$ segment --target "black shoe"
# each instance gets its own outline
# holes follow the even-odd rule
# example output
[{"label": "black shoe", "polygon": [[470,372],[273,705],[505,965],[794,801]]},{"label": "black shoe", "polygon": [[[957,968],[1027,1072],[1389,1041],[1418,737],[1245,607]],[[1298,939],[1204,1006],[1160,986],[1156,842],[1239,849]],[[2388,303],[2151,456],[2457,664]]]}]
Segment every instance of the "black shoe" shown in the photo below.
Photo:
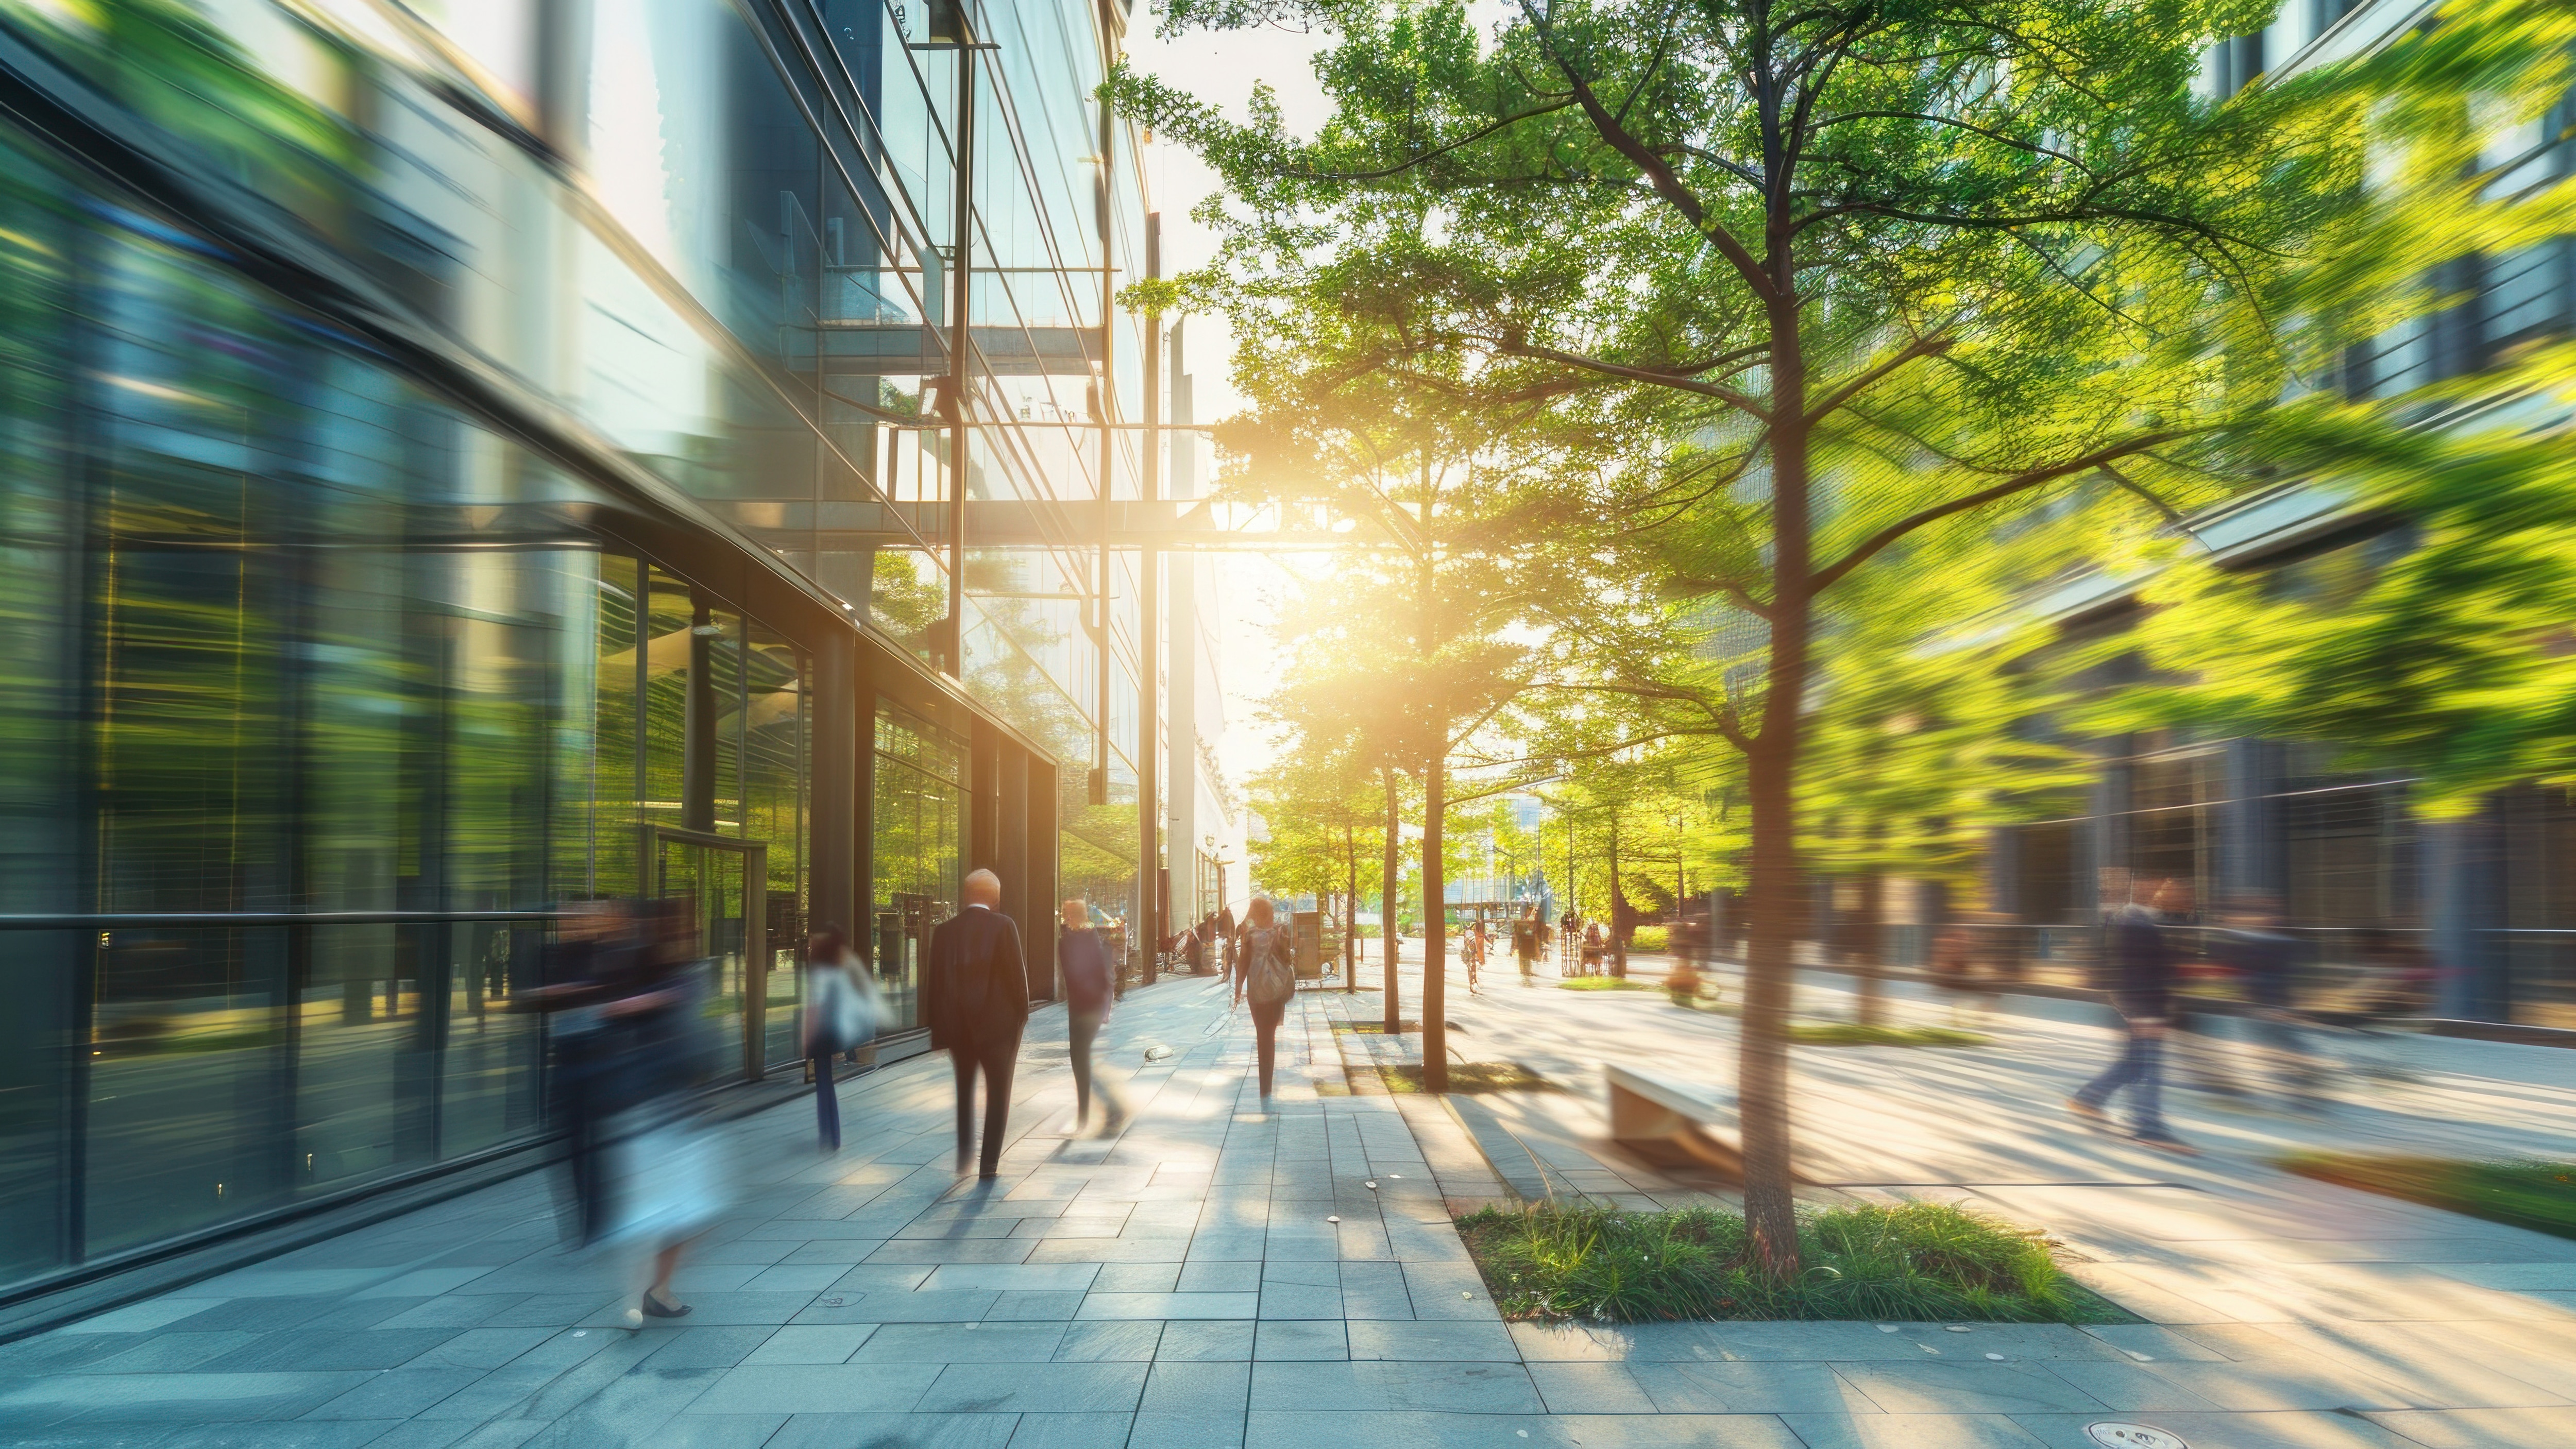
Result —
[{"label": "black shoe", "polygon": [[672,1305],[658,1301],[652,1292],[648,1291],[642,1297],[640,1306],[646,1315],[657,1318],[674,1319],[687,1316],[692,1310],[689,1305]]}]

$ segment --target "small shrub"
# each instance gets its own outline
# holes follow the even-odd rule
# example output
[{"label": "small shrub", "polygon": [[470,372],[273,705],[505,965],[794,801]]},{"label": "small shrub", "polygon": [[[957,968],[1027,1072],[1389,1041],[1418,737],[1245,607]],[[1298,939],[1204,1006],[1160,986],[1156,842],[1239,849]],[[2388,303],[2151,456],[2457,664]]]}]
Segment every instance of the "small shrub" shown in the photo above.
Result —
[{"label": "small shrub", "polygon": [[1499,1308],[1512,1317],[1614,1321],[1682,1319],[1766,1319],[2054,1322],[2125,1322],[2129,1315],[2065,1277],[2042,1237],[1951,1204],[1838,1207],[1801,1216],[1800,1233],[1804,1272],[1793,1285],[1770,1284],[1751,1267],[1749,1236],[1739,1215],[1706,1209],[1643,1213],[1541,1203],[1516,1212],[1486,1207],[1457,1222]]},{"label": "small shrub", "polygon": [[1634,979],[1605,976],[1587,976],[1563,979],[1558,983],[1560,989],[1582,991],[1611,991],[1626,990],[1641,991],[1658,989],[1652,984]]},{"label": "small shrub", "polygon": [[2416,1156],[2333,1153],[2294,1153],[2279,1160],[2279,1165],[2292,1173],[2564,1237],[2576,1238],[2576,1164],[2533,1160],[2473,1161]]},{"label": "small shrub", "polygon": [[1991,1039],[1982,1034],[1953,1028],[1929,1026],[1910,1027],[1837,1023],[1793,1023],[1789,1036],[1794,1043],[1804,1045],[1845,1046],[1969,1047],[1986,1045]]},{"label": "small shrub", "polygon": [[1646,953],[1662,953],[1669,949],[1670,934],[1668,925],[1642,925],[1633,927],[1630,938],[1630,949],[1635,952]]}]

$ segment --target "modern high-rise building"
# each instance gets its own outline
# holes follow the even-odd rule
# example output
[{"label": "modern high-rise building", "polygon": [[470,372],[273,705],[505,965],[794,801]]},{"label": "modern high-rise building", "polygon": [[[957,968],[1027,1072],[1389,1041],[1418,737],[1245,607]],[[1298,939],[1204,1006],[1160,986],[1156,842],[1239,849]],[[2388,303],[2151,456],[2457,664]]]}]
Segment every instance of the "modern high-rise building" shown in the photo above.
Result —
[{"label": "modern high-rise building", "polygon": [[1093,94],[1120,49],[1130,0],[415,0],[0,0],[0,996],[0,1310],[379,1193],[527,1165],[546,1137],[543,1019],[509,1007],[544,971],[551,922],[582,900],[680,895],[694,901],[734,1079],[793,1067],[801,941],[824,922],[848,929],[913,1027],[921,948],[971,867],[992,866],[1030,937],[1033,992],[1052,996],[1052,904],[1082,895],[1136,960],[1146,945],[1163,703],[1156,553],[1133,546],[1162,474],[1155,321],[1120,309],[1115,291],[1154,265],[1137,139]]}]

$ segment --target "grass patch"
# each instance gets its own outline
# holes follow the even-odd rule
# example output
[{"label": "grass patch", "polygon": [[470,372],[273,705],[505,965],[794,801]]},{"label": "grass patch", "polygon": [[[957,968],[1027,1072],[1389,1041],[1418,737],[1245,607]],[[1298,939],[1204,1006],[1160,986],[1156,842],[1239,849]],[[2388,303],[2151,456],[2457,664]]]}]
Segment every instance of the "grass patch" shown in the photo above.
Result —
[{"label": "grass patch", "polygon": [[[1518,1064],[1505,1062],[1452,1062],[1448,1072],[1448,1091],[1454,1094],[1478,1094],[1521,1091],[1558,1091],[1557,1087]],[[1422,1092],[1422,1067],[1418,1064],[1381,1065],[1376,1068],[1390,1093],[1413,1094]]]},{"label": "grass patch", "polygon": [[1559,989],[1579,991],[1616,991],[1620,990],[1639,991],[1660,990],[1656,984],[1631,979],[1606,976],[1588,976],[1559,980]]},{"label": "grass patch", "polygon": [[[1382,1035],[1387,1034],[1382,1019],[1362,1021],[1343,1020],[1332,1022],[1332,1030],[1354,1034]],[[1397,1033],[1414,1033],[1420,1030],[1419,1021],[1412,1019],[1400,1019]]]},{"label": "grass patch", "polygon": [[1793,1044],[1835,1046],[1973,1047],[1988,1044],[1988,1035],[1950,1027],[1865,1025],[1854,1023],[1795,1023],[1789,1030]]},{"label": "grass patch", "polygon": [[2535,1161],[2466,1161],[2431,1157],[2334,1153],[2294,1153],[2277,1160],[2280,1166],[2296,1174],[2563,1237],[2576,1238],[2576,1164]]},{"label": "grass patch", "polygon": [[2065,1322],[2133,1322],[2132,1317],[2064,1275],[2043,1237],[1946,1203],[1841,1207],[1800,1216],[1803,1275],[1787,1287],[1765,1283],[1749,1269],[1749,1236],[1741,1216],[1709,1209],[1643,1213],[1542,1204],[1516,1211],[1485,1207],[1456,1221],[1499,1308],[1510,1317],[1633,1322],[1684,1319]]}]

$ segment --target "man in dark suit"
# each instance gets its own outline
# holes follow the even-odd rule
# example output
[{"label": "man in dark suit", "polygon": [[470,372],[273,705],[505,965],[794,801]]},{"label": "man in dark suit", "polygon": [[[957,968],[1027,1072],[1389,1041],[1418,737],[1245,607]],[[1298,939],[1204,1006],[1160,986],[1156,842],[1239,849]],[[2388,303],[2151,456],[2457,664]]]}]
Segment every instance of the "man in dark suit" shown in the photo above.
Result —
[{"label": "man in dark suit", "polygon": [[1016,924],[997,910],[1001,883],[992,871],[976,870],[963,882],[964,909],[933,929],[923,986],[932,1047],[950,1051],[956,1080],[958,1164],[962,1172],[970,1149],[975,1073],[981,1068],[987,1097],[979,1176],[994,1179],[1005,1134],[1014,1064],[1030,1006],[1022,940]]}]

